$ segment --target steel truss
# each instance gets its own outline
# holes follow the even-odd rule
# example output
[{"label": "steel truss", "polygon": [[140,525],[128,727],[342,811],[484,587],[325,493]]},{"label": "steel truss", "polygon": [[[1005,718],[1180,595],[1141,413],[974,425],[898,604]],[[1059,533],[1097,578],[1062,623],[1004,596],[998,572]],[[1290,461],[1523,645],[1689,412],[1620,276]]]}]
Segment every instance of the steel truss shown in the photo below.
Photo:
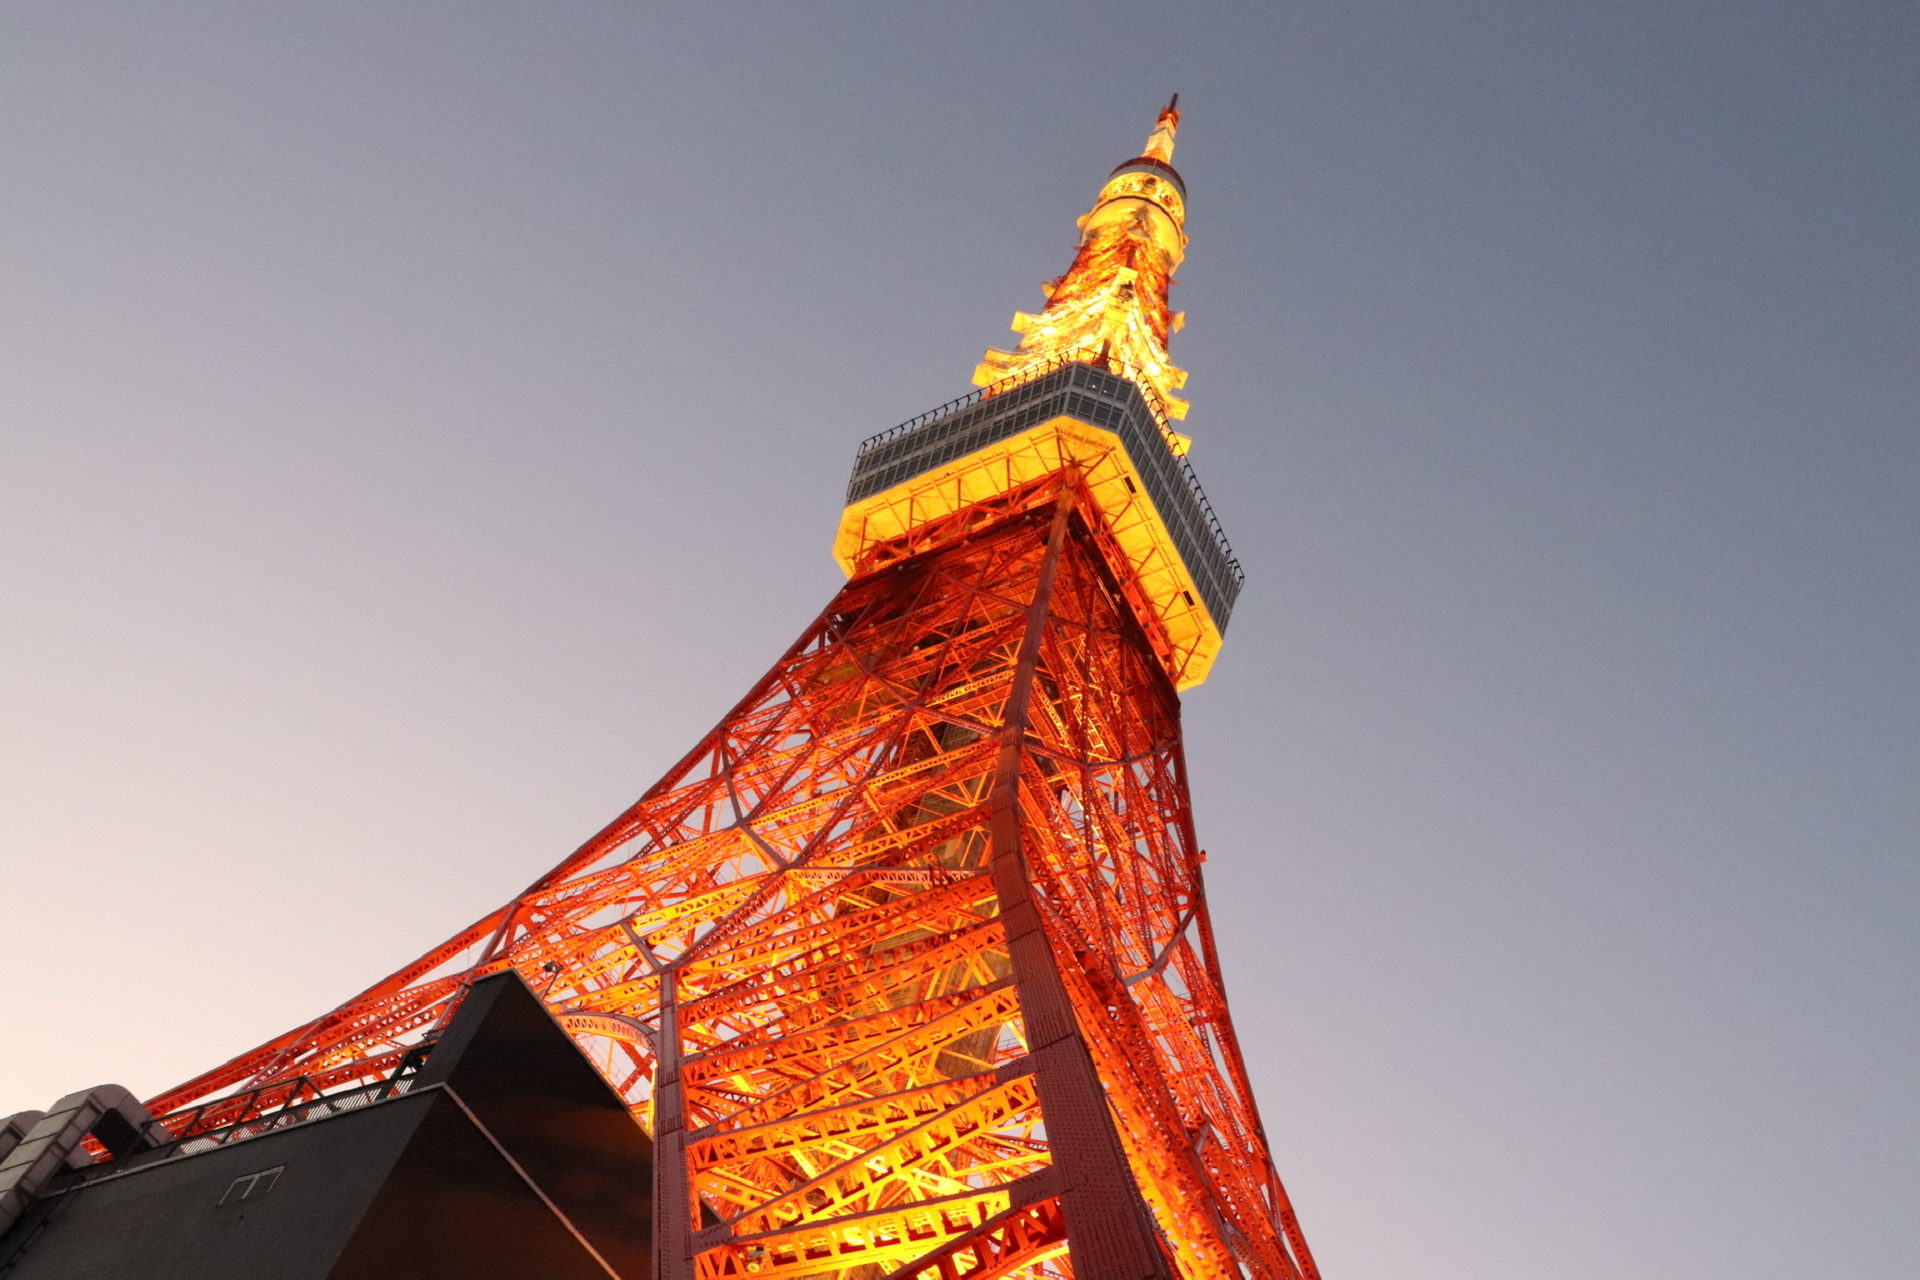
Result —
[{"label": "steel truss", "polygon": [[520,971],[656,1138],[656,1266],[658,1280],[1101,1278],[1316,1280],[1316,1271],[1266,1149],[1220,985],[1189,807],[1177,697],[1129,603],[1103,531],[1085,513],[1075,475],[1063,472],[873,550],[854,579],[719,726],[630,809],[517,898],[342,1007],[153,1100],[177,1133],[212,1131],[322,1092],[378,1083],[434,1038],[472,979],[508,966]]}]

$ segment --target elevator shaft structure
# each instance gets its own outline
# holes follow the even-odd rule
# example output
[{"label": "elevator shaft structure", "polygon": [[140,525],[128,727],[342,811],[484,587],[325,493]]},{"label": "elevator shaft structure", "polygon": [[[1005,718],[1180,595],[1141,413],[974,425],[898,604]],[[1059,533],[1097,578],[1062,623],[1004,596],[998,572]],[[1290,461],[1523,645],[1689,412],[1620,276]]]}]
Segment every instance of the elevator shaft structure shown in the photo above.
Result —
[{"label": "elevator shaft structure", "polygon": [[632,807],[511,902],[342,1006],[151,1102],[175,1136],[269,1123],[279,1110],[416,1069],[474,980],[510,967],[526,979],[654,1138],[654,1275],[660,1280],[989,1280],[996,1277],[1318,1280],[1259,1123],[1218,973],[1182,754],[1179,691],[1202,681],[1217,652],[1241,576],[1190,468],[1171,393],[1186,377],[1166,360],[1167,288],[1184,247],[1184,185],[1170,164],[1178,111],[1167,107],[1144,154],[1115,169],[1083,224],[1080,250],[1013,352],[988,352],[981,390],[870,440],[860,450],[834,550],[851,580],[721,723]]}]

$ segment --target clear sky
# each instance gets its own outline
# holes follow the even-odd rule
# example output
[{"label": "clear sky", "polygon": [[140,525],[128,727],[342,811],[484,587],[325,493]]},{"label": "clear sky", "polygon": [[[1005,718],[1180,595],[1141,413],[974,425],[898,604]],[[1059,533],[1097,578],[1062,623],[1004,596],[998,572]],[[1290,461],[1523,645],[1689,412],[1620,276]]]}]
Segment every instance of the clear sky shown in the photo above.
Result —
[{"label": "clear sky", "polygon": [[787,4],[15,0],[0,31],[0,1112],[110,1079],[149,1095],[329,1007],[515,892],[630,802],[746,690],[837,587],[828,546],[856,442],[951,396],[1072,253],[1073,220],[1177,89],[1193,240],[1179,290],[1194,459],[1250,576],[1214,677],[1185,702],[1190,759],[1227,984],[1276,1156],[1330,1280],[1910,1280],[1920,1273],[1920,860],[1916,860],[1916,572],[1915,9],[1897,4],[1304,0],[1283,5]]}]

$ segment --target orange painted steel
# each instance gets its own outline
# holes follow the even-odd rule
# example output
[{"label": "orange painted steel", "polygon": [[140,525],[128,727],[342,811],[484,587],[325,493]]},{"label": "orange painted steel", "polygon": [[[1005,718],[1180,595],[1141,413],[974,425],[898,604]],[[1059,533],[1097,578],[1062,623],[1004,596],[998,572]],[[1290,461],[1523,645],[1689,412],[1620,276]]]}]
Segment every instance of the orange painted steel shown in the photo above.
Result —
[{"label": "orange painted steel", "polygon": [[[1181,753],[1178,703],[1064,477],[1026,495],[1032,505],[980,531],[962,512],[949,543],[923,529],[919,554],[854,579],[727,719],[636,805],[515,901],[340,1008],[153,1102],[205,1131],[287,1101],[295,1080],[325,1089],[373,1083],[444,1022],[470,979],[511,965],[533,985],[655,1132],[662,1162],[678,1161],[681,1199],[662,1207],[661,1232],[677,1218],[691,1276],[831,1275],[875,1264],[904,1275],[1062,1274],[1073,1219],[1044,1090],[1035,1018],[1064,1019],[1094,1079],[1168,1275],[1310,1277],[1315,1273],[1265,1149],[1214,965]],[[1009,887],[1023,895],[1050,1008],[1038,1009],[1009,939]],[[1050,582],[1042,582],[1053,524],[1065,523]]]},{"label": "orange painted steel", "polygon": [[534,988],[655,1136],[656,1280],[910,1280],[1077,1276],[1084,1280],[1317,1280],[1317,1272],[1267,1150],[1221,987],[1190,810],[1177,695],[1122,555],[1080,470],[1072,464],[865,548],[848,584],[722,722],[631,808],[508,904],[338,1008],[152,1101],[176,1134],[211,1133],[325,1093],[397,1078],[430,1047],[475,977],[512,967]]}]

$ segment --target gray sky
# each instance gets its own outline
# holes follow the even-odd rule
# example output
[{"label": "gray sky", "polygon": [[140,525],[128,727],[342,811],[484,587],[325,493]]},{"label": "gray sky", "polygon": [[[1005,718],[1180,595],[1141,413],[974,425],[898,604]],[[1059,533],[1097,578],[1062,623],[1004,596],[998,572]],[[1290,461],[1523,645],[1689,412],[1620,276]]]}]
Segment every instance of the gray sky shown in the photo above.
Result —
[{"label": "gray sky", "polygon": [[0,789],[0,1112],[110,1078],[151,1094],[334,1004],[518,890],[632,800],[744,692],[837,587],[828,547],[856,442],[951,396],[1071,254],[1073,220],[1178,89],[1193,241],[1179,288],[1195,461],[1250,576],[1214,678],[1186,699],[1190,756],[1228,987],[1276,1156],[1329,1280],[1909,1280],[1920,1272],[1916,816],[1915,10],[1890,3],[1332,3],[1178,6],[529,3],[22,3],[0,13]]}]

